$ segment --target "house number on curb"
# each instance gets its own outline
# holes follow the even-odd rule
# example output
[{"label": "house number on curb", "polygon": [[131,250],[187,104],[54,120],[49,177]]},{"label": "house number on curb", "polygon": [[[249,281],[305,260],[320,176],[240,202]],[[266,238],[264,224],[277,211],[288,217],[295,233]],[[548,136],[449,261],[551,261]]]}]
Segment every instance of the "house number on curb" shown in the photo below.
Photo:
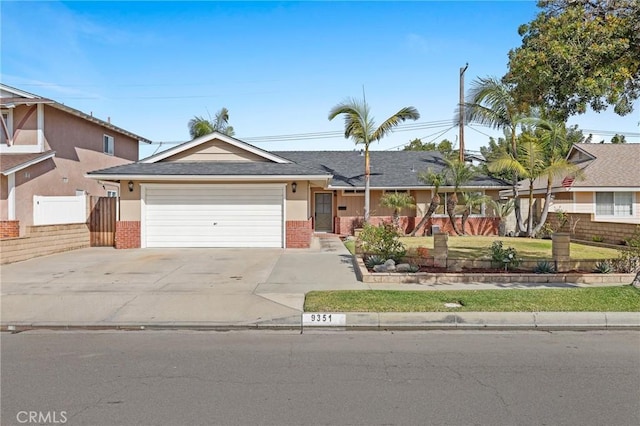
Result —
[{"label": "house number on curb", "polygon": [[346,325],[346,314],[326,313],[304,313],[302,316],[302,324],[305,326],[309,325],[322,326],[327,326]]}]

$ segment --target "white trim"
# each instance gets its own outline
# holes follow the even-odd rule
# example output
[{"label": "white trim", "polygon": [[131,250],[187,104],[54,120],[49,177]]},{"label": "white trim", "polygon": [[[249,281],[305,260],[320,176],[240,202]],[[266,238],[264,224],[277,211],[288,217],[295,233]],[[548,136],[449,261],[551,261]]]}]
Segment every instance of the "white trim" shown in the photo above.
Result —
[{"label": "white trim", "polygon": [[[624,220],[628,220],[636,217],[637,212],[636,209],[636,193],[633,191],[616,191],[619,192],[631,193],[631,215],[597,215],[597,193],[600,192],[602,193],[607,192],[617,192],[615,191],[595,191],[592,193],[593,209],[592,213],[595,221],[607,221]],[[615,211],[615,193],[614,196],[613,201],[614,213]]]},{"label": "white trim", "polygon": [[7,86],[1,83],[0,84],[0,90],[6,91],[7,92],[12,93],[20,97],[31,99],[37,98],[37,96],[28,92],[23,91],[12,87]]},{"label": "white trim", "polygon": [[[114,156],[115,154],[115,139],[114,137],[110,135],[105,133],[104,135],[103,133],[103,139],[102,143],[103,147],[103,153],[108,154],[106,155]],[[106,142],[106,147],[105,145]]]},{"label": "white trim", "polygon": [[37,104],[36,108],[37,108],[36,114],[37,118],[37,144],[40,152],[44,152],[45,143],[44,132],[44,104]]},{"label": "white trim", "polygon": [[5,129],[5,124],[6,126],[7,133],[5,142],[6,146],[13,146],[13,135],[14,137],[13,128],[13,108],[4,108],[4,107],[0,109],[0,114],[7,114],[7,119],[2,126],[0,130],[4,135]]},{"label": "white trim", "polygon": [[49,153],[40,157],[35,158],[27,162],[18,165],[1,173],[6,176],[19,171],[29,167],[29,166],[33,165],[50,158],[55,157],[56,153],[57,152],[53,151]]},{"label": "white trim", "polygon": [[7,199],[8,209],[8,220],[16,220],[16,198],[15,189],[16,191],[15,184],[15,173],[8,174],[8,195]]},{"label": "white trim", "polygon": [[38,145],[12,145],[8,146],[5,144],[0,144],[0,153],[28,154],[42,153],[42,151]]},{"label": "white trim", "polygon": [[242,149],[249,152],[276,163],[284,164],[291,163],[290,161],[239,140],[218,132],[213,132],[213,133],[205,135],[162,152],[154,156],[148,157],[140,161],[140,163],[154,163],[172,156],[190,149],[197,146],[211,141],[216,139]]},{"label": "white trim", "polygon": [[[392,191],[396,190],[400,191],[405,190],[426,190],[433,191],[433,187],[425,185],[423,186],[396,186],[374,187],[370,187],[370,190],[381,190],[385,191],[388,190]],[[478,186],[470,186],[460,187],[458,191],[471,190],[506,190],[511,189],[511,186],[494,186],[480,185]],[[331,190],[364,190],[364,186],[362,187],[344,186],[338,186],[328,185],[326,189]],[[440,189],[448,188],[453,189],[453,186],[440,186]]]},{"label": "white trim", "polygon": [[147,248],[146,221],[146,193],[148,188],[178,188],[191,187],[204,188],[208,187],[213,188],[282,188],[282,221],[281,225],[282,231],[282,248],[286,248],[286,205],[287,201],[286,194],[287,183],[249,184],[200,184],[196,183],[188,184],[176,184],[140,183],[140,199],[141,207],[140,211],[141,243],[141,248]]},{"label": "white trim", "polygon": [[364,197],[365,193],[365,189],[343,189],[341,195],[345,197]]},{"label": "white trim", "polygon": [[85,174],[84,177],[99,180],[124,180],[159,181],[250,181],[270,181],[293,180],[326,180],[330,178],[325,175],[314,176],[310,175],[120,175],[98,174]]}]

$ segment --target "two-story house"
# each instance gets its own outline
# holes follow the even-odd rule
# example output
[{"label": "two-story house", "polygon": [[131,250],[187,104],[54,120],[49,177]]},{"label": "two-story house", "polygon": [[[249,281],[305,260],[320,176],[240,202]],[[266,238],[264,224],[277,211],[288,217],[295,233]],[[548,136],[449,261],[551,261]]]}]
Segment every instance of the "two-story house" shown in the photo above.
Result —
[{"label": "two-story house", "polygon": [[48,196],[67,196],[81,194],[101,196],[118,196],[119,187],[113,184],[85,178],[86,173],[93,170],[125,164],[138,160],[139,143],[150,143],[149,140],[111,124],[110,120],[104,121],[65,105],[0,83],[0,226],[2,238],[24,235],[26,227],[33,224],[33,195]]}]

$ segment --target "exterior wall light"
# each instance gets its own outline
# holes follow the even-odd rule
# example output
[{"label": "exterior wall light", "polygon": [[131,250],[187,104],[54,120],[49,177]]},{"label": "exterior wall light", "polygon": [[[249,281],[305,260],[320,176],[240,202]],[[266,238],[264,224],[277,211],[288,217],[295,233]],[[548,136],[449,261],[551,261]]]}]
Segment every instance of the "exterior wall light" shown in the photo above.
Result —
[{"label": "exterior wall light", "polygon": [[128,188],[130,192],[133,192],[134,188],[134,183],[131,181],[129,181],[128,184]]},{"label": "exterior wall light", "polygon": [[297,182],[293,182],[291,186],[292,188],[292,192],[295,193],[296,193],[297,189]]}]

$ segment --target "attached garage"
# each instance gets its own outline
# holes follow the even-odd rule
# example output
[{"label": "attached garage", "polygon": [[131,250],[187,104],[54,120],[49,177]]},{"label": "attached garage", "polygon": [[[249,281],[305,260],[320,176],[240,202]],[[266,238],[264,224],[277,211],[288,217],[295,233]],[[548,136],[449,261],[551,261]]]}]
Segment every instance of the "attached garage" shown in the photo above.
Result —
[{"label": "attached garage", "polygon": [[142,184],[141,225],[141,247],[284,247],[284,216],[285,184]]}]

